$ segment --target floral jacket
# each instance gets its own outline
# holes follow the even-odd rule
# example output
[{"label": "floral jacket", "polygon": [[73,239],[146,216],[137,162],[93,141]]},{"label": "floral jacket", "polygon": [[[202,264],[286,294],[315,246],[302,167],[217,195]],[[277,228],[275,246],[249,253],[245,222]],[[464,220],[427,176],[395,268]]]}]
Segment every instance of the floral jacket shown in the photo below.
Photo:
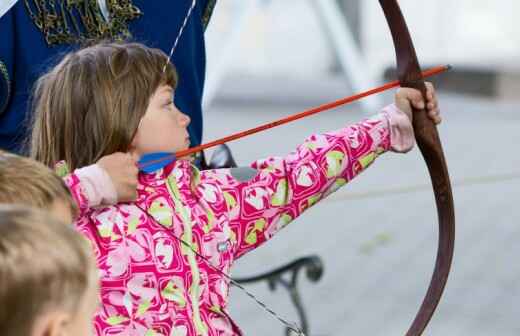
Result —
[{"label": "floral jacket", "polygon": [[153,174],[139,174],[138,198],[135,202],[93,207],[78,174],[70,174],[65,180],[81,208],[81,214],[75,225],[92,243],[100,270],[101,306],[94,318],[94,330],[97,335],[167,335],[171,336],[200,335],[220,336],[242,334],[227,312],[229,289],[229,280],[218,271],[228,274],[235,260],[261,245],[310,207],[346,184],[367,167],[381,154],[388,150],[405,151],[413,146],[413,132],[406,117],[391,105],[381,115],[333,132],[311,136],[294,151],[285,157],[272,157],[254,162],[249,170],[216,170],[200,171],[191,165],[189,161],[179,160]]}]

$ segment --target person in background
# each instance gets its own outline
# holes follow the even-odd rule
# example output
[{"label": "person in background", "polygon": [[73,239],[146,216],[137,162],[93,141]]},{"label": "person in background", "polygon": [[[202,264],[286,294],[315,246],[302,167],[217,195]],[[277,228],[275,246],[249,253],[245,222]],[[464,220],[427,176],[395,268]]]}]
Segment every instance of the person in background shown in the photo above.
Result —
[{"label": "person in background", "polygon": [[93,164],[76,170],[71,173],[67,171],[60,172],[64,179],[72,175],[80,182],[75,186],[88,197],[88,202],[78,204],[70,195],[77,192],[69,189],[62,179],[53,171],[44,165],[32,159],[0,150],[0,203],[19,204],[47,210],[53,215],[67,223],[71,223],[76,217],[81,215],[81,210],[101,205],[108,205],[126,201],[134,200],[137,194],[137,169],[135,160],[129,154],[115,153],[103,157]]},{"label": "person in background", "polygon": [[0,335],[13,336],[92,336],[92,317],[99,304],[98,285],[98,273],[93,254],[88,242],[70,225],[65,224],[41,210],[9,204],[0,204]]},{"label": "person in background", "polygon": [[[0,19],[0,149],[23,154],[28,132],[28,122],[31,118],[28,102],[34,82],[53,65],[63,54],[79,48],[82,44],[103,40],[128,40],[141,42],[169,53],[192,4],[192,0],[159,1],[141,0],[83,0],[67,2],[63,0],[18,0]],[[176,104],[192,119],[189,128],[190,142],[193,147],[201,143],[203,129],[202,98],[206,67],[206,61],[204,33],[210,19],[217,0],[197,0],[180,38],[172,58],[182,79],[176,90]]]}]

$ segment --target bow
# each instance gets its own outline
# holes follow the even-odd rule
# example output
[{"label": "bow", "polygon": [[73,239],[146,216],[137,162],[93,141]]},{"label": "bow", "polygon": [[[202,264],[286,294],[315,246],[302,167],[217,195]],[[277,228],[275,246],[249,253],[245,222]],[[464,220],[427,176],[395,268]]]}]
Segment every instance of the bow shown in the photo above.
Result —
[{"label": "bow", "polygon": [[[425,110],[414,110],[413,126],[417,143],[427,165],[431,179],[436,201],[439,226],[439,242],[436,263],[429,287],[421,306],[405,336],[416,336],[421,335],[428,324],[440,300],[448,278],[453,257],[455,233],[455,221],[454,206],[451,185],[447,166],[438,132],[432,121],[428,118]],[[426,99],[426,88],[414,47],[407,25],[397,0],[379,0],[389,26],[393,39],[396,55],[398,77],[402,87],[407,87],[419,90]]]}]

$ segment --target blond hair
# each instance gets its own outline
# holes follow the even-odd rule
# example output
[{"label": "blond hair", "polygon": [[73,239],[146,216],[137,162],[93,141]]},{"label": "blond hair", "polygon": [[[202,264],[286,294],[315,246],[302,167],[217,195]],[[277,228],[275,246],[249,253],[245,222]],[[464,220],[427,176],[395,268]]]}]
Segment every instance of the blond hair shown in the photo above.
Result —
[{"label": "blond hair", "polygon": [[36,319],[46,312],[60,310],[74,314],[79,310],[80,302],[84,300],[88,291],[97,279],[94,257],[87,241],[69,225],[65,225],[41,210],[11,205],[0,205],[0,330],[2,334],[12,336],[29,335]]},{"label": "blond hair", "polygon": [[163,52],[137,43],[108,43],[104,42],[66,55],[60,63],[38,80],[33,95],[33,103],[34,117],[31,144],[31,157],[51,167],[61,160],[65,160],[71,170],[92,164],[104,156],[117,152],[127,152],[136,133],[139,123],[147,108],[150,98],[160,85],[168,85],[175,89],[177,82],[177,75],[174,67]]},{"label": "blond hair", "polygon": [[40,163],[28,158],[5,152],[0,150],[0,203],[9,203],[22,204],[44,209],[49,209],[55,201],[62,201],[69,207],[73,215],[77,214],[77,206],[63,180],[47,167]]}]

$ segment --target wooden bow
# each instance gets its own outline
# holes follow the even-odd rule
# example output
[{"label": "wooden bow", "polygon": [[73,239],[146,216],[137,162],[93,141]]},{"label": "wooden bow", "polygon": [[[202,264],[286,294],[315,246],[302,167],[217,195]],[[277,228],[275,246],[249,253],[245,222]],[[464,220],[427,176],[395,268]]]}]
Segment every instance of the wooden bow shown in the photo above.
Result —
[{"label": "wooden bow", "polygon": [[[428,324],[439,302],[446,284],[450,270],[454,251],[455,225],[454,205],[450,180],[446,162],[438,133],[436,127],[428,117],[426,110],[420,110],[414,109],[413,125],[416,139],[429,171],[436,200],[439,226],[439,242],[436,263],[429,287],[422,304],[406,336],[416,336],[421,335]],[[422,92],[423,96],[426,102],[426,88],[411,37],[397,0],[379,0],[387,21],[393,38],[397,61],[397,67],[398,77],[402,87],[414,88]]]}]

